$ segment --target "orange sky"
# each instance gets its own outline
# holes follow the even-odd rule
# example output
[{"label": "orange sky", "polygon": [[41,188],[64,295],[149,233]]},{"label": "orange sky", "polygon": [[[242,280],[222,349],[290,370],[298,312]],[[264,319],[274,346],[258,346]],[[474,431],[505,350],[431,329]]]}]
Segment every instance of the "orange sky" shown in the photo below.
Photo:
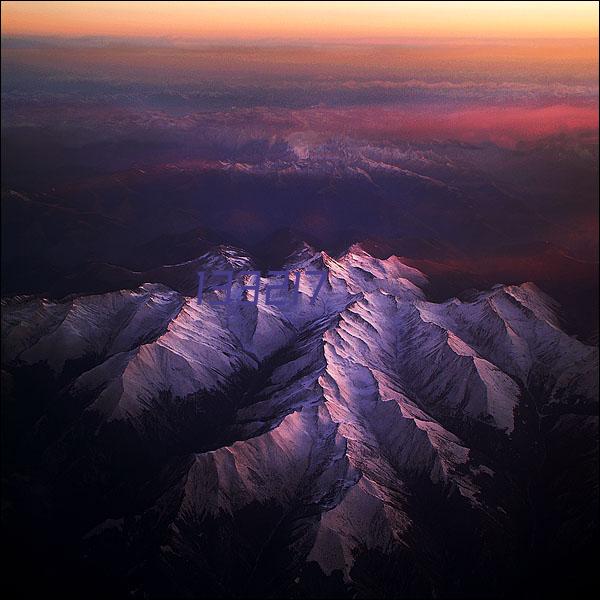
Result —
[{"label": "orange sky", "polygon": [[169,36],[182,38],[251,40],[264,38],[321,40],[396,39],[404,37],[557,38],[586,38],[598,36],[598,2],[17,2],[2,2],[2,35],[62,35]]}]

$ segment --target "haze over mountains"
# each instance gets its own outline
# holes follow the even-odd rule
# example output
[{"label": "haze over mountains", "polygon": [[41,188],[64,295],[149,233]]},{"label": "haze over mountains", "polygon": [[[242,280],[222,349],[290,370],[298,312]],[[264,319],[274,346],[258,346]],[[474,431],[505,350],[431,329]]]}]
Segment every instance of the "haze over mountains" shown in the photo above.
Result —
[{"label": "haze over mountains", "polygon": [[[409,43],[398,45],[188,45],[21,37],[2,42],[2,296],[3,470],[6,491],[3,512],[13,583],[75,596],[182,597],[462,597],[573,594],[585,588],[598,549],[598,347],[598,57],[588,41]],[[196,302],[197,271],[260,269],[264,291],[268,270],[328,270],[327,284],[312,306],[310,280],[304,279],[299,307],[285,310],[259,302],[217,308]],[[37,564],[35,581],[23,583],[30,564]]]},{"label": "haze over mountains", "polygon": [[[101,285],[105,263],[129,270],[142,271],[193,259],[214,243],[232,244],[252,251],[287,229],[321,249],[339,253],[355,241],[376,240],[387,251],[418,260],[431,260],[456,274],[465,287],[535,280],[567,306],[586,302],[583,322],[568,327],[587,338],[598,329],[593,319],[597,265],[598,92],[597,59],[584,42],[505,43],[361,47],[353,46],[189,48],[120,45],[114,41],[101,48],[40,47],[24,40],[25,48],[8,47],[3,53],[2,122],[4,244],[3,249],[3,288],[8,292],[65,293],[117,289]],[[99,274],[70,287],[68,276],[98,263]],[[564,61],[559,64],[546,58],[559,50]],[[112,285],[122,285],[128,280],[116,278]],[[459,293],[460,284],[445,293]]]}]

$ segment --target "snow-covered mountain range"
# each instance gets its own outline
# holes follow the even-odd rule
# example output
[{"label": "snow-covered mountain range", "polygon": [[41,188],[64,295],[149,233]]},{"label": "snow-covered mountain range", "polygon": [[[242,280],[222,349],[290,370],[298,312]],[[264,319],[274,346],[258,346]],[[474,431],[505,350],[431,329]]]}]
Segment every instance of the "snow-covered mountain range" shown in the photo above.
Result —
[{"label": "snow-covered mountain range", "polygon": [[[216,307],[160,283],[148,282],[134,289],[52,300],[31,296],[5,298],[2,313],[2,359],[9,399],[8,420],[14,427],[14,475],[9,482],[16,528],[32,504],[45,507],[33,520],[40,530],[40,546],[59,531],[70,542],[67,559],[84,573],[102,574],[106,590],[138,596],[242,596],[273,595],[310,596],[314,592],[343,597],[446,596],[522,590],[525,569],[537,569],[564,556],[583,553],[596,527],[598,350],[561,331],[556,303],[532,283],[503,286],[438,303],[427,298],[427,276],[394,256],[378,260],[357,244],[336,258],[303,244],[285,262],[291,273],[326,268],[329,279],[312,305],[313,279],[301,278],[300,303],[292,309],[248,301]],[[198,268],[252,269],[253,258],[223,245],[174,270],[189,288]],[[26,489],[34,496],[19,504]]]}]

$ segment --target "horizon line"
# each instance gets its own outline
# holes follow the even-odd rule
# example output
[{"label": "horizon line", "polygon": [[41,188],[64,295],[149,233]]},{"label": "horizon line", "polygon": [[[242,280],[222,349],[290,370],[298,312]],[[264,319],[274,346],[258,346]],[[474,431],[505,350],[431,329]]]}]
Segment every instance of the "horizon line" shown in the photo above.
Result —
[{"label": "horizon line", "polygon": [[556,43],[561,42],[600,43],[600,36],[530,36],[526,37],[496,36],[433,36],[417,35],[335,38],[270,36],[251,38],[228,36],[187,36],[171,35],[89,34],[85,35],[14,33],[0,33],[0,41],[5,42],[15,40],[27,42],[93,42],[157,42],[188,45],[192,44],[211,45],[227,44],[248,45],[272,44],[349,45],[373,44],[378,45],[391,45],[411,43],[423,43],[430,44],[468,42],[473,42],[485,44],[504,43],[525,44],[533,42]]}]

